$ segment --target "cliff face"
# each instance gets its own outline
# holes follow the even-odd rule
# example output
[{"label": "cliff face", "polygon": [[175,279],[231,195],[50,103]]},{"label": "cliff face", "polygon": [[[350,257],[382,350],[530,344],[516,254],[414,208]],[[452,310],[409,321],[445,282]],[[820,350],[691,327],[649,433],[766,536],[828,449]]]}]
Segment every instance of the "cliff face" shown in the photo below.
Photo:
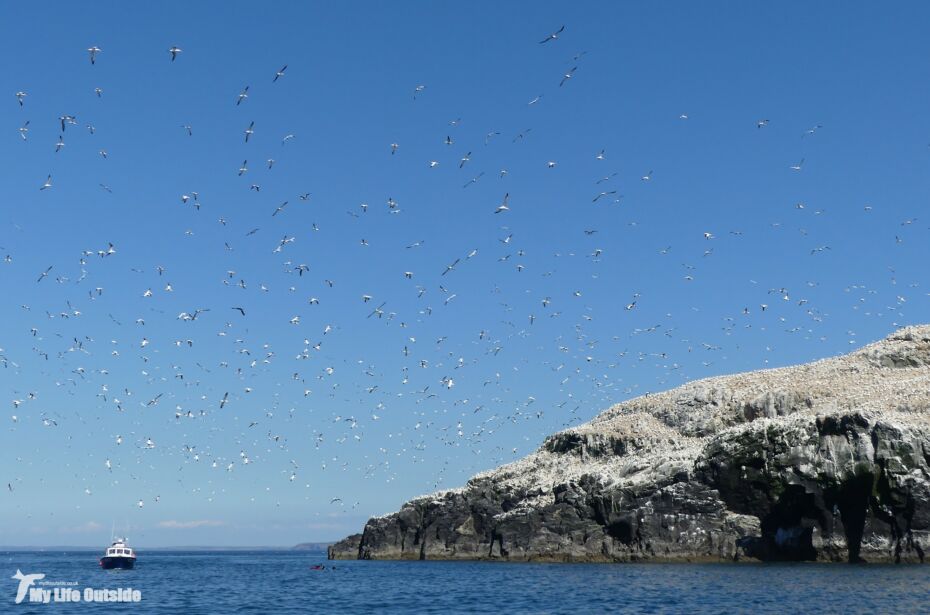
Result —
[{"label": "cliff face", "polygon": [[583,561],[715,561],[736,559],[922,562],[930,545],[930,326],[906,328],[853,354],[801,366],[708,379],[616,405],[586,424],[550,436],[537,451],[526,458],[472,478],[465,487],[411,500],[396,513],[370,519],[362,532],[329,547],[330,559],[481,559]]}]

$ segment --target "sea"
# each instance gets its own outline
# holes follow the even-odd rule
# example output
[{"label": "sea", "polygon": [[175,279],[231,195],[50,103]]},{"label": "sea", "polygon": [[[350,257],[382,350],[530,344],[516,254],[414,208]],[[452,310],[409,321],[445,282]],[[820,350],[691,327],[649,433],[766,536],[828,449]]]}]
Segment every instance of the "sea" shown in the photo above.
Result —
[{"label": "sea", "polygon": [[[301,551],[140,551],[134,571],[102,571],[98,565],[99,553],[62,551],[0,552],[5,580],[0,598],[0,613],[160,613],[181,615],[253,613],[274,615],[316,613],[492,613],[496,614],[697,613],[930,613],[930,565],[767,564],[582,564],[414,561],[326,561],[325,554]],[[28,593],[20,604],[14,603],[20,581],[12,577],[17,573],[46,575],[31,587],[49,591],[49,603],[31,602]]]}]

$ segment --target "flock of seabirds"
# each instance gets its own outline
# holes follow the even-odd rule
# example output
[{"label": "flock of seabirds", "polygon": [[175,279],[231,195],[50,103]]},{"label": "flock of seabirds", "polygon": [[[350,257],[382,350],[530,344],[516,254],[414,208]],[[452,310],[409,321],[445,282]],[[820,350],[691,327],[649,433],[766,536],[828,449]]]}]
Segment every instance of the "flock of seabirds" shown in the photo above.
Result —
[{"label": "flock of seabirds", "polygon": [[[96,261],[120,259],[119,241],[107,242],[78,256],[80,275],[69,276],[63,263],[53,263],[35,272],[35,285],[81,286],[63,310],[23,304],[20,308],[36,320],[27,333],[41,365],[62,362],[54,384],[74,390],[91,387],[94,401],[105,413],[138,414],[132,432],[107,434],[98,476],[109,482],[119,468],[138,483],[122,487],[139,509],[161,502],[157,484],[139,485],[140,456],[162,447],[183,461],[231,473],[250,465],[279,463],[269,471],[279,479],[310,488],[315,472],[325,471],[328,462],[346,471],[352,463],[336,454],[306,473],[294,450],[356,442],[362,447],[365,428],[372,428],[388,413],[399,412],[397,398],[412,399],[408,428],[383,437],[361,457],[367,461],[354,469],[368,478],[381,471],[389,482],[396,477],[389,458],[405,455],[421,462],[434,462],[444,451],[426,453],[428,438],[447,446],[470,446],[480,469],[511,458],[518,450],[498,443],[489,452],[482,443],[496,432],[557,412],[560,426],[576,423],[637,388],[620,386],[605,373],[625,360],[659,362],[673,372],[679,365],[665,352],[626,352],[620,345],[632,335],[674,336],[675,327],[665,320],[601,341],[585,333],[593,313],[583,303],[583,286],[565,296],[533,294],[533,310],[517,317],[499,284],[489,284],[500,297],[501,314],[488,315],[489,326],[473,331],[452,331],[424,343],[418,329],[439,310],[462,300],[454,289],[457,275],[475,260],[490,258],[476,248],[454,255],[428,272],[398,271],[397,283],[418,305],[416,311],[394,309],[389,300],[367,292],[358,295],[361,323],[314,321],[313,308],[326,302],[342,281],[329,278],[319,263],[303,263],[295,246],[301,235],[326,232],[314,222],[309,229],[289,230],[270,247],[290,281],[285,290],[244,279],[232,268],[220,274],[224,287],[242,291],[302,293],[303,312],[288,319],[301,348],[292,365],[258,337],[267,315],[217,292],[216,303],[170,315],[159,309],[127,321],[108,312],[107,336],[119,338],[120,349],[131,348],[141,362],[144,396],[125,383],[113,383],[105,363],[123,360],[115,346],[97,368],[73,363],[100,360],[101,346],[94,336],[45,331],[78,320],[113,292],[95,285],[88,272]],[[353,414],[325,413],[328,400],[315,401],[313,389],[326,387],[341,366],[323,360],[341,331],[364,328],[372,323],[400,330],[393,365],[343,360],[353,374],[363,407]],[[511,340],[525,340],[544,320],[565,322],[554,340],[537,346],[539,357],[510,357],[514,366],[536,360],[559,385],[565,399],[543,410],[531,394],[514,401],[500,365]],[[235,339],[233,356],[207,362],[173,361],[157,376],[155,347],[193,348],[199,342],[189,328],[176,340],[151,339],[145,319],[177,320],[176,328],[209,321],[209,335]],[[503,185],[500,199],[474,215],[486,215],[500,234],[492,261],[522,275],[530,259],[520,246],[519,230],[508,225],[512,207],[506,167],[466,177],[460,188],[495,179]],[[79,418],[43,406],[41,392],[16,389],[9,420],[15,426],[28,421],[53,430]],[[766,312],[771,304],[792,304],[814,322],[824,316],[803,297],[803,290],[774,287],[766,292],[771,301],[743,307],[740,314],[724,318],[723,330],[746,326],[738,318]],[[591,184],[590,203],[599,207],[622,204],[614,172],[602,173],[609,155],[603,149],[589,153],[597,177]],[[297,402],[287,402],[275,391],[273,406],[254,413],[252,376],[259,373],[299,392]],[[154,303],[174,290],[166,266],[151,263],[131,270],[147,277],[142,297]],[[240,189],[257,194],[267,191],[257,173],[273,174],[276,158],[260,162],[246,158],[231,175],[245,182]],[[64,113],[56,121],[58,140],[50,146],[62,153],[73,131],[95,132],[94,126]],[[483,362],[498,361],[472,390],[483,391],[478,399],[456,396],[456,384]],[[465,150],[422,162],[425,169],[452,165],[469,176],[474,152]],[[304,191],[260,213],[276,222],[313,199]],[[582,72],[586,53],[578,53],[551,86],[555,92],[565,92]],[[617,315],[636,310],[643,297],[617,289],[610,302]],[[145,425],[152,420],[180,424],[174,442],[158,442]],[[303,435],[292,423],[302,402],[321,408]],[[198,191],[187,191],[178,198],[195,215],[208,215],[210,208]],[[7,497],[14,497],[24,481],[16,466],[5,468]],[[326,495],[327,503],[344,512],[359,506],[348,493]],[[249,85],[230,95],[230,105],[246,110],[254,93]],[[445,153],[455,151],[457,119],[449,122],[449,135],[436,135]],[[200,384],[225,370],[235,385],[221,390]],[[292,78],[286,63],[267,75],[272,88]],[[561,45],[564,25],[534,43],[549,47]],[[35,186],[39,192],[63,190],[51,172]],[[247,147],[254,141],[256,121],[245,120],[240,141]],[[584,257],[597,264],[605,249],[622,249],[610,242],[590,249]],[[182,63],[186,58],[184,48],[173,46],[166,49],[165,62]],[[18,371],[24,361],[0,350],[3,369]],[[14,97],[25,118],[31,103],[30,92],[19,89]],[[106,51],[94,45],[86,49],[91,66],[105,61]],[[405,155],[401,142],[385,143],[384,156],[395,158]],[[569,387],[584,380],[593,392],[587,403]],[[711,257],[717,236],[710,230],[703,233],[706,249],[698,257]],[[688,351],[719,352],[718,345],[686,341]],[[375,210],[364,203],[343,220],[349,224]],[[449,462],[433,467],[434,487],[440,487]],[[210,501],[223,487],[191,487]],[[486,133],[477,147],[508,137],[495,130]],[[426,85],[415,85],[410,92],[414,101],[430,96]],[[198,434],[186,422],[211,418],[208,429]],[[402,247],[406,254],[415,253],[427,240],[414,239]],[[31,121],[23,121],[17,130],[22,141],[30,140]],[[384,206],[389,215],[401,214],[400,203],[389,197]],[[693,281],[697,266],[684,264],[683,282]],[[197,138],[195,125],[176,126],[186,138]],[[512,143],[522,143],[531,134],[531,127],[513,135]],[[830,250],[829,244],[810,247],[811,257]],[[806,162],[801,158],[786,169],[800,174]],[[528,98],[526,106],[545,104],[543,94]],[[813,125],[800,137],[814,139],[821,125]],[[633,180],[646,184],[653,181],[652,169]],[[226,417],[231,410],[249,418],[231,423]],[[754,130],[769,130],[769,119],[758,119]],[[280,144],[288,147],[298,136],[285,133]],[[598,239],[599,228],[584,229],[584,237]],[[85,494],[93,495],[92,481],[82,476]],[[612,343],[616,347],[606,359],[600,349]],[[245,239],[262,235],[258,227],[246,232]],[[546,159],[541,165],[554,170],[559,161]],[[235,241],[230,237],[222,250],[232,253]],[[187,398],[174,386],[195,388]],[[223,232],[231,222],[219,217],[218,228]],[[4,254],[7,265],[15,265],[15,254]],[[673,251],[672,245],[657,250],[664,257]],[[357,306],[344,306],[345,319]],[[100,182],[100,189],[112,194],[112,187]],[[872,292],[864,287],[853,290],[860,295]],[[106,96],[98,86],[93,94]]]}]

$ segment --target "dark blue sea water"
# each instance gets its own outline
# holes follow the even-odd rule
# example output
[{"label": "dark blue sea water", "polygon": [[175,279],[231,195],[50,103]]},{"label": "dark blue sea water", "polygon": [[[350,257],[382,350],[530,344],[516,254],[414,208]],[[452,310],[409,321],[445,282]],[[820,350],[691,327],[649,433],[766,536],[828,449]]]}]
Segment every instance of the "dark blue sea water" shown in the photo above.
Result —
[{"label": "dark blue sea water", "polygon": [[[930,613],[930,566],[782,564],[693,565],[633,564],[542,564],[431,562],[327,562],[322,554],[302,552],[163,552],[142,552],[134,571],[101,571],[96,552],[0,552],[2,575],[7,579],[0,597],[0,613],[169,613],[176,615],[243,613],[279,614],[300,613],[716,613]],[[14,604],[18,582],[10,578],[19,568],[24,574],[45,573],[45,581],[72,582],[81,595],[86,587],[101,589],[134,588],[141,592],[140,603],[90,603]],[[310,570],[318,562],[328,567],[325,571]]]}]

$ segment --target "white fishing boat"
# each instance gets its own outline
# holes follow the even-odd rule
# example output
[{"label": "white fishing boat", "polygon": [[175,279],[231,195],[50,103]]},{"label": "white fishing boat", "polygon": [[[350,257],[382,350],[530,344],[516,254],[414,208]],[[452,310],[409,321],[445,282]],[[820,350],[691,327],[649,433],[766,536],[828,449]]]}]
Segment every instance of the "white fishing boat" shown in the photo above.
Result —
[{"label": "white fishing boat", "polygon": [[133,569],[135,564],[136,556],[132,548],[127,545],[125,539],[119,538],[115,538],[111,546],[106,549],[104,556],[100,560],[100,566],[104,569]]}]

